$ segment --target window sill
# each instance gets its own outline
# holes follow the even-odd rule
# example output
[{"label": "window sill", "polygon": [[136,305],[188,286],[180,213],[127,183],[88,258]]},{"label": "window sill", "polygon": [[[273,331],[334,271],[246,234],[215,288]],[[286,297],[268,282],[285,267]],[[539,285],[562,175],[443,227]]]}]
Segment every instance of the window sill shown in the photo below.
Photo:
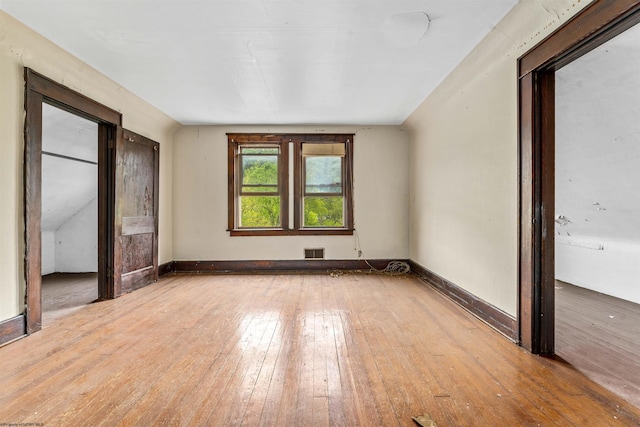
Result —
[{"label": "window sill", "polygon": [[353,229],[332,228],[307,228],[296,230],[272,229],[238,229],[228,230],[231,236],[288,236],[311,235],[317,236],[326,235],[353,235],[354,231]]}]

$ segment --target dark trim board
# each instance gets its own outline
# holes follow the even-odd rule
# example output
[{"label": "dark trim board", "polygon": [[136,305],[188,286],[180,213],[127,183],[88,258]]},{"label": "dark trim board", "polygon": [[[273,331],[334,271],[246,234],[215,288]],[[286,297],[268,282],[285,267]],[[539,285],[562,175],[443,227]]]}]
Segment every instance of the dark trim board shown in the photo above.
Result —
[{"label": "dark trim board", "polygon": [[[160,265],[160,276],[175,273],[241,274],[298,273],[318,273],[332,270],[363,271],[370,271],[372,266],[379,270],[384,269],[392,260],[265,260],[261,261],[173,261]],[[408,259],[411,269],[425,281],[468,311],[491,326],[514,342],[518,342],[518,331],[517,322],[515,318],[414,262]]]},{"label": "dark trim board", "polygon": [[413,261],[409,261],[412,271],[453,301],[501,333],[514,342],[518,342],[518,331],[517,320],[513,317],[494,306],[482,300],[460,287],[420,265]]},{"label": "dark trim board", "polygon": [[26,335],[26,318],[24,314],[19,315],[1,322],[0,323],[0,346],[4,345],[10,342],[22,337]]},{"label": "dark trim board", "polygon": [[558,69],[567,64],[629,28],[640,22],[640,16],[637,15],[639,4],[637,0],[596,0],[535,46],[519,59],[520,76],[548,67]]},{"label": "dark trim board", "polygon": [[[392,260],[277,260],[255,261],[170,261],[159,266],[159,277],[174,273],[235,274],[308,273],[312,274],[334,270],[359,271],[370,271],[372,266],[379,270],[384,269]],[[504,312],[411,260],[407,260],[412,270],[428,284],[432,286],[459,305],[501,333],[514,342],[518,342],[518,328],[516,319]],[[25,316],[21,315],[0,323],[0,346],[26,334],[25,329]]]},{"label": "dark trim board", "polygon": [[[367,271],[372,268],[363,260],[268,260],[266,261],[173,261],[160,267],[162,274],[168,274],[169,272],[180,273],[243,273],[250,274],[263,273],[294,272],[298,273],[311,272],[311,273],[332,270],[360,270]],[[368,260],[369,264],[377,269],[384,269],[391,260]]]},{"label": "dark trim board", "polygon": [[158,275],[159,277],[164,276],[170,274],[174,272],[174,267],[175,261],[171,261],[166,263],[158,265]]}]

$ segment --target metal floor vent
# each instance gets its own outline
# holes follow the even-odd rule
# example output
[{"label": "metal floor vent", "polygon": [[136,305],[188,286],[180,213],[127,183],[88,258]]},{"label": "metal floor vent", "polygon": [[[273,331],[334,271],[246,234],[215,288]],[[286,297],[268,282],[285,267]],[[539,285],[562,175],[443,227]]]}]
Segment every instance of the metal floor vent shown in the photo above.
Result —
[{"label": "metal floor vent", "polygon": [[317,248],[313,249],[304,249],[304,258],[307,259],[324,259],[324,248]]}]

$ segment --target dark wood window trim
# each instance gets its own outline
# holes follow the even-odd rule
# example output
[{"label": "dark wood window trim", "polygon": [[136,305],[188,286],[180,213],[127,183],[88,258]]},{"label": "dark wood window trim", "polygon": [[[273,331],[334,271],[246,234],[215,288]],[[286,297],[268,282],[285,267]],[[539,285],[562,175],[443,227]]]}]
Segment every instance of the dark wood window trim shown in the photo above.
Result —
[{"label": "dark wood window trim", "polygon": [[[228,134],[228,141],[228,209],[228,229],[233,236],[254,235],[278,235],[288,231],[289,217],[289,192],[288,169],[288,143],[270,136],[260,135],[253,137],[249,135],[234,135]],[[240,151],[241,146],[251,145],[260,146],[279,146],[278,175],[278,194],[280,201],[281,228],[268,228],[260,229],[236,227],[239,220],[238,201],[242,187],[236,184],[241,182]]]},{"label": "dark wood window trim", "polygon": [[[228,230],[231,236],[277,236],[300,235],[352,235],[354,230],[353,221],[353,199],[352,188],[353,166],[353,134],[292,134],[228,133]],[[340,228],[301,228],[302,172],[302,158],[300,151],[303,142],[326,143],[335,143],[340,142],[345,144],[345,155],[343,176],[345,204],[345,226]],[[281,205],[282,219],[282,228],[269,228],[261,229],[237,227],[237,208],[238,188],[235,183],[239,182],[238,151],[238,145],[250,143],[261,144],[278,144],[281,148],[281,155],[280,170],[282,186],[280,193],[283,200]],[[289,144],[293,144],[293,177],[289,177]],[[293,203],[294,219],[294,226],[290,229],[289,209],[290,203]],[[293,179],[294,190],[292,199],[288,193],[290,179]]]},{"label": "dark wood window trim", "polygon": [[345,198],[344,221],[344,227],[335,229],[315,227],[303,227],[303,205],[302,200],[305,195],[304,190],[304,158],[302,155],[302,144],[305,142],[318,142],[307,139],[297,140],[294,144],[294,196],[295,200],[294,209],[294,229],[300,234],[320,235],[333,233],[338,234],[353,234],[353,209],[352,186],[353,154],[353,135],[347,135],[347,138],[337,138],[331,141],[322,141],[328,143],[340,142],[345,144],[345,154],[343,162],[342,178],[343,182],[343,190],[340,194]]},{"label": "dark wood window trim", "polygon": [[566,65],[640,22],[640,2],[636,0],[596,0],[577,15],[519,59],[519,166],[520,186],[519,193],[520,215],[519,238],[519,338],[521,345],[536,354],[554,354],[555,295],[554,243],[555,165],[555,71]]}]

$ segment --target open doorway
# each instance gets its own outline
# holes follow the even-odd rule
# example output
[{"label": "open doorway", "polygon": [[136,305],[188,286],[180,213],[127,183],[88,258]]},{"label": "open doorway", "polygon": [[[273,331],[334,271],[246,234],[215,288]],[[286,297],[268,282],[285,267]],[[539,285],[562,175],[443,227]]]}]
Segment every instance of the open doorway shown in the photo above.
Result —
[{"label": "open doorway", "polygon": [[[52,105],[75,117],[80,117],[97,125],[97,165],[86,163],[97,170],[97,256],[95,250],[92,255],[97,257],[98,298],[103,299],[113,298],[119,295],[115,288],[114,271],[120,268],[114,253],[118,247],[115,237],[115,199],[116,195],[115,182],[116,169],[115,148],[122,119],[121,114],[59,84],[25,67],[25,112],[24,199],[25,248],[25,333],[30,334],[42,328],[42,282],[43,268],[42,264],[43,246],[42,218],[43,208],[42,192],[43,182],[43,162],[49,162],[50,158],[66,155],[57,152],[54,145],[49,155],[43,148],[43,113],[54,111],[49,109]],[[89,159],[78,154],[69,157]]]},{"label": "open doorway", "polygon": [[555,72],[555,353],[591,378],[640,407],[640,25],[636,25]]},{"label": "open doorway", "polygon": [[[592,357],[601,352],[593,365],[621,368],[617,375],[627,384],[638,371],[638,335],[632,312],[637,313],[638,277],[638,181],[640,135],[636,129],[640,109],[630,106],[638,104],[638,95],[625,92],[638,90],[621,87],[622,81],[634,74],[638,77],[637,68],[625,77],[611,75],[595,83],[596,87],[587,88],[587,75],[591,78],[604,71],[596,72],[591,63],[583,72],[583,78],[567,85],[562,70],[570,71],[575,62],[601,48],[608,54],[612,53],[606,43],[622,35],[622,42],[640,22],[640,2],[624,0],[595,0],[577,15],[519,59],[520,225],[520,302],[518,319],[521,345],[534,353],[553,356],[559,353],[565,357],[570,353],[569,334],[574,334],[573,341],[581,346],[588,340],[593,346],[574,350],[574,364],[580,363],[577,357]],[[578,95],[568,106],[556,101],[556,93],[566,93],[573,84]],[[608,72],[618,67],[609,55],[602,62]],[[625,399],[630,390],[612,388]],[[571,130],[561,129],[566,124],[555,121],[571,121]],[[609,381],[614,377],[611,370],[601,376]],[[628,354],[624,363],[619,357],[623,352]],[[636,55],[624,50],[620,56]],[[608,322],[624,318],[626,323]],[[597,337],[586,336],[597,330]],[[574,117],[567,119],[569,108]],[[613,327],[607,329],[601,327],[606,323]],[[617,112],[609,109],[621,106]],[[626,98],[627,107],[621,103]]]},{"label": "open doorway", "polygon": [[98,124],[43,102],[42,109],[42,215],[41,219],[42,247],[42,320],[44,328],[55,319],[98,299]]},{"label": "open doorway", "polygon": [[[122,128],[122,115],[25,67],[25,96],[24,209],[25,243],[24,247],[25,309],[25,333],[30,334],[41,329],[43,309],[43,251],[52,251],[43,247],[43,238],[51,240],[51,235],[45,236],[43,231],[43,181],[42,176],[51,158],[82,163],[82,167],[98,170],[87,174],[97,176],[97,199],[83,198],[78,203],[76,214],[90,219],[93,202],[97,207],[97,267],[98,299],[112,299],[153,282],[158,278],[159,143]],[[43,117],[52,112],[68,118],[88,121],[96,126],[81,122],[81,127],[91,127],[94,136],[97,127],[97,155],[74,148],[67,140],[52,145],[50,152],[43,148]],[[76,268],[84,263],[84,254],[89,262],[96,257],[96,251],[88,250],[89,254],[77,253],[71,257],[71,264]],[[65,186],[78,185],[72,179],[68,179]],[[71,116],[50,109],[53,105]],[[55,234],[54,244],[62,241]],[[82,150],[91,150],[87,144]],[[71,236],[76,243],[78,236]],[[57,179],[65,174],[56,174]],[[49,166],[55,169],[63,166]]]}]

